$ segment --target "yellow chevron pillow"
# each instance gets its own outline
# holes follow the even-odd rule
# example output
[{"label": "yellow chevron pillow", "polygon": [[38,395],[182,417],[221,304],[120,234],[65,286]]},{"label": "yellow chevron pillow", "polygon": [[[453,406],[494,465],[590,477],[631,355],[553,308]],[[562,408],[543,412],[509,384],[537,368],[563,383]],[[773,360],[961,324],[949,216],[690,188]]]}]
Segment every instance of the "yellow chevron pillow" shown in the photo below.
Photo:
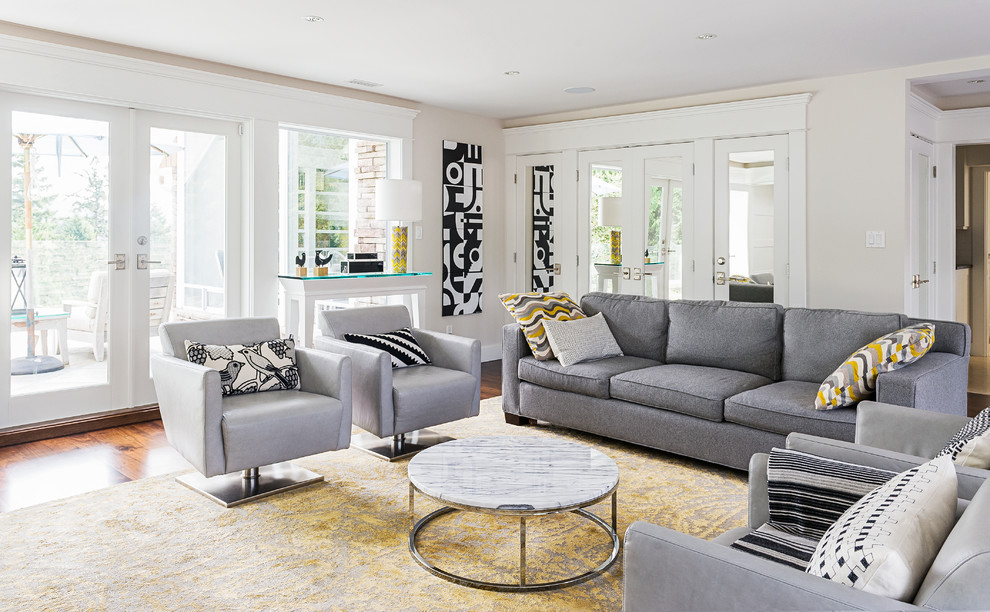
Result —
[{"label": "yellow chevron pillow", "polygon": [[499,299],[521,327],[535,358],[542,361],[550,359],[554,357],[542,323],[544,319],[563,321],[585,318],[585,315],[579,306],[565,292],[550,292],[546,293],[512,293],[499,295]]},{"label": "yellow chevron pillow", "polygon": [[815,409],[824,410],[851,405],[873,394],[876,388],[876,380],[879,374],[897,369],[918,360],[927,353],[934,343],[934,323],[921,323],[892,332],[866,345],[854,353],[821,384],[816,399]]}]

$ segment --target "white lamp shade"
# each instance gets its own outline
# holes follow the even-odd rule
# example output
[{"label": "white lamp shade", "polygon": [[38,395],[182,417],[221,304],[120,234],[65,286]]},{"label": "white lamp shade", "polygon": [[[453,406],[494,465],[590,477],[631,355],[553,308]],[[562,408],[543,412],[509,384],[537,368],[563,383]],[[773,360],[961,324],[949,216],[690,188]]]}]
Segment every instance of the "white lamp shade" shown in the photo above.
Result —
[{"label": "white lamp shade", "polygon": [[375,211],[375,219],[380,220],[411,221],[418,221],[422,219],[422,183],[416,180],[406,179],[378,179],[375,183],[376,194]]},{"label": "white lamp shade", "polygon": [[609,227],[622,227],[622,197],[602,197],[599,199],[598,220],[600,226]]}]

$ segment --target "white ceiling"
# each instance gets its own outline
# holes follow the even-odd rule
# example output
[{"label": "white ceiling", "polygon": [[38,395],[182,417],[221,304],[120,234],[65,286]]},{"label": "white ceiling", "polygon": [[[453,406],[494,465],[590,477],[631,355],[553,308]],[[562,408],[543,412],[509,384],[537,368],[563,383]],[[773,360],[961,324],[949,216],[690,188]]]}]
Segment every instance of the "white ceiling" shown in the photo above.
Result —
[{"label": "white ceiling", "polygon": [[[750,0],[741,3],[724,0],[613,0],[609,2],[582,0],[348,0],[171,0],[164,2],[125,0],[4,0],[0,6],[0,20],[336,85],[359,79],[384,84],[370,91],[498,118],[511,118],[700,93],[786,81],[868,71],[965,57],[990,55],[990,2],[961,0]],[[594,94],[563,94],[565,87],[596,87]],[[303,15],[324,16],[323,23],[307,23]],[[698,40],[701,33],[717,33],[713,40]]]}]

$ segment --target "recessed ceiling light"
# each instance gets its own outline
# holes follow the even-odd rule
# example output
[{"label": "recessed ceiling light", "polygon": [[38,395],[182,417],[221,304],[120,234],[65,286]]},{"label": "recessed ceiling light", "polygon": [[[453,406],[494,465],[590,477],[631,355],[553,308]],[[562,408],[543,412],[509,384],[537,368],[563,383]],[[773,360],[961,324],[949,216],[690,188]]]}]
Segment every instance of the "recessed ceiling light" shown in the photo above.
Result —
[{"label": "recessed ceiling light", "polygon": [[983,79],[975,79],[967,81],[968,84],[980,84],[985,82],[985,80]]},{"label": "recessed ceiling light", "polygon": [[307,15],[302,18],[307,22],[316,23],[326,21],[323,17],[316,15]]},{"label": "recessed ceiling light", "polygon": [[510,71],[505,71],[504,74],[508,76],[516,76],[520,74],[520,72],[515,70],[508,70]]},{"label": "recessed ceiling light", "polygon": [[377,87],[383,86],[383,84],[375,82],[359,79],[352,79],[347,83],[359,86],[372,88]]},{"label": "recessed ceiling light", "polygon": [[564,90],[565,93],[574,94],[582,94],[591,93],[597,90],[592,87],[572,87]]},{"label": "recessed ceiling light", "polygon": [[705,33],[697,35],[699,36],[696,37],[701,40],[708,40],[712,39],[717,38],[717,34],[711,33]]}]

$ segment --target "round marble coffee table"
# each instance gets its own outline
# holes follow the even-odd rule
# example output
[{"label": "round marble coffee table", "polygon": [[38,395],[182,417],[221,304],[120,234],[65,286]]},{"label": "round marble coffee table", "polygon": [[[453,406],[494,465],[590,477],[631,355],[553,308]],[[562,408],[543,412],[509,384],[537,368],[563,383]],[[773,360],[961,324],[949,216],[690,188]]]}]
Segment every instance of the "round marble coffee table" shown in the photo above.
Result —
[{"label": "round marble coffee table", "polygon": [[[545,590],[573,585],[599,575],[611,566],[618,557],[620,542],[616,527],[618,468],[612,459],[592,448],[559,439],[530,437],[480,437],[447,442],[420,452],[409,463],[409,511],[413,524],[409,537],[409,549],[414,559],[423,567],[437,576],[462,585],[497,591],[528,591]],[[439,568],[424,558],[416,544],[417,534],[434,519],[458,510],[520,518],[520,566],[518,583],[494,583],[463,577]],[[594,569],[573,577],[550,582],[528,583],[526,577],[526,521],[528,517],[554,514],[572,512],[588,519],[603,529],[612,541],[613,549],[608,559]],[[445,506],[415,522],[413,493],[418,493]],[[583,508],[603,501],[611,495],[611,524]]]}]

